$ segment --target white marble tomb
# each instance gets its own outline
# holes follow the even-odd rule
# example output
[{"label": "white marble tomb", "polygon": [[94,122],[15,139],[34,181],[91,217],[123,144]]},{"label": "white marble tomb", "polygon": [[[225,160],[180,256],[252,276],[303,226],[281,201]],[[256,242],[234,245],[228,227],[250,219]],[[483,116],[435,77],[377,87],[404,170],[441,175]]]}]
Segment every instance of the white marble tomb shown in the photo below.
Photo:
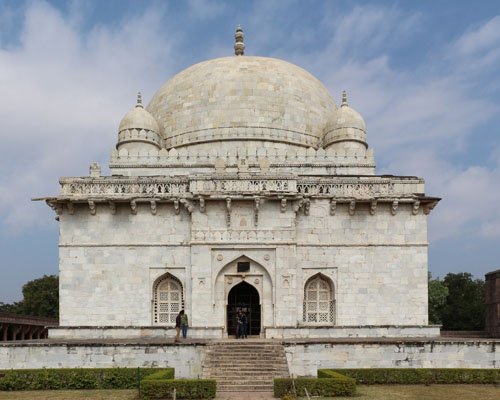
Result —
[{"label": "white marble tomb", "polygon": [[61,178],[59,195],[42,198],[56,211],[60,229],[60,327],[49,330],[52,338],[104,338],[163,337],[181,308],[190,316],[191,337],[224,338],[233,333],[235,311],[241,308],[249,314],[250,334],[270,338],[365,336],[437,336],[439,328],[427,324],[427,216],[439,199],[425,195],[423,178],[376,174],[373,150],[368,147],[365,123],[360,114],[349,106],[344,91],[339,108],[322,83],[299,67],[282,60],[244,55],[243,32],[237,29],[234,56],[212,59],[189,67],[164,83],[144,109],[140,95],[134,108],[126,114],[119,126],[117,148],[111,153],[110,176],[102,176],[99,165],[92,163],[89,177]]}]

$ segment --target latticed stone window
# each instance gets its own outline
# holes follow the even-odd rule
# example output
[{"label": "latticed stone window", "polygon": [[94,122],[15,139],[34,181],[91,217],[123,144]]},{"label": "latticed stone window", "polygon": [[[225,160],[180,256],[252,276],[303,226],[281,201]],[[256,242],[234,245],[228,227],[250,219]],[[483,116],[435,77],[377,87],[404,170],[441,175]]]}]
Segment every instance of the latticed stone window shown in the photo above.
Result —
[{"label": "latticed stone window", "polygon": [[156,283],[154,290],[154,306],[153,304],[154,320],[155,324],[175,324],[175,320],[180,310],[184,308],[183,288],[181,282],[176,278],[170,275],[168,275]]},{"label": "latticed stone window", "polygon": [[308,280],[305,285],[303,309],[303,319],[305,323],[319,325],[332,325],[335,321],[335,304],[332,284],[325,278],[320,275],[316,275]]}]

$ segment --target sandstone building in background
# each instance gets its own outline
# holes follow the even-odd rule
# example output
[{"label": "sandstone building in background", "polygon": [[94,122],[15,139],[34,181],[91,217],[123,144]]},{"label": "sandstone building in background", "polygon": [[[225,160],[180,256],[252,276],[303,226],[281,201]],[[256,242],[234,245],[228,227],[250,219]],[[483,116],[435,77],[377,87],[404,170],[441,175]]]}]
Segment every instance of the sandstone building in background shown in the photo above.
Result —
[{"label": "sandstone building in background", "polygon": [[190,337],[223,338],[233,334],[235,313],[241,308],[249,315],[249,334],[266,338],[416,336],[439,335],[439,328],[427,325],[427,215],[440,199],[426,196],[423,179],[408,176],[376,175],[374,152],[368,147],[366,125],[360,114],[351,107],[344,92],[338,106],[321,82],[304,70],[283,60],[244,55],[243,32],[238,28],[234,56],[209,60],[189,67],[164,83],[145,108],[139,95],[136,106],[126,114],[119,125],[117,145],[110,158],[110,176],[102,176],[99,165],[92,163],[89,177],[60,178],[61,190],[57,196],[44,198],[57,214],[60,227],[60,326],[49,331],[52,338],[105,338],[162,337],[174,324],[177,313],[184,308],[190,318]]}]

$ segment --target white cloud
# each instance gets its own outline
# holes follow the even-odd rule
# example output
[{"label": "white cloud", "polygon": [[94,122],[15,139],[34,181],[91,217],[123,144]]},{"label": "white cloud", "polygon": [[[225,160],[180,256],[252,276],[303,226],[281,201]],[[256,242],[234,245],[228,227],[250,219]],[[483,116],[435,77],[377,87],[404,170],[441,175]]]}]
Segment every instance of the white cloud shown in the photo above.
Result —
[{"label": "white cloud", "polygon": [[[374,147],[379,164],[379,173],[418,175],[427,178],[427,194],[444,198],[431,217],[431,239],[436,240],[467,234],[490,238],[500,238],[500,218],[497,209],[500,199],[500,168],[487,168],[482,160],[470,160],[467,153],[471,141],[487,140],[489,132],[481,128],[484,124],[492,121],[500,111],[500,106],[491,102],[486,95],[492,87],[484,69],[500,52],[500,17],[496,17],[464,35],[442,50],[446,57],[433,53],[410,68],[391,66],[390,47],[396,46],[394,34],[402,31],[402,37],[412,36],[412,29],[419,30],[419,15],[403,15],[395,9],[366,7],[357,7],[349,14],[331,23],[337,27],[323,50],[315,54],[315,63],[307,53],[295,55],[300,64],[315,71],[337,99],[342,88],[350,93],[350,104],[361,112],[367,121],[369,143]],[[500,159],[500,150],[493,149],[485,158]],[[457,158],[461,159],[460,165],[454,164]],[[409,26],[405,21],[413,21]],[[387,40],[390,44],[384,47]]]},{"label": "white cloud", "polygon": [[[375,150],[380,167],[378,172],[416,175],[426,177],[428,194],[443,197],[443,201],[433,213],[431,234],[437,239],[448,238],[472,231],[482,237],[500,237],[500,223],[495,209],[500,197],[497,187],[500,180],[500,146],[483,158],[497,164],[496,168],[467,160],[467,147],[472,139],[479,140],[487,133],[479,128],[497,115],[500,107],[491,103],[484,94],[496,90],[492,77],[491,63],[497,59],[500,47],[500,17],[495,17],[463,35],[440,52],[432,52],[410,67],[392,64],[392,49],[403,47],[416,39],[423,28],[421,14],[405,12],[396,7],[356,7],[346,15],[328,3],[322,4],[324,17],[316,26],[301,24],[299,16],[292,17],[288,11],[297,6],[298,2],[291,0],[286,2],[256,2],[247,16],[249,54],[262,54],[288,59],[311,71],[323,81],[337,101],[343,88],[348,90],[351,105],[363,114],[368,123],[368,141]],[[148,7],[142,15],[122,20],[114,26],[96,26],[89,32],[81,32],[81,16],[63,15],[45,3],[36,2],[29,5],[20,47],[0,49],[0,83],[4,97],[9,99],[0,109],[3,126],[0,132],[4,154],[0,163],[0,201],[13,206],[3,207],[3,218],[13,227],[27,227],[41,219],[37,214],[39,209],[29,204],[26,199],[38,195],[55,194],[59,175],[86,175],[88,163],[96,159],[105,163],[116,139],[116,127],[123,114],[133,105],[135,92],[141,88],[147,100],[174,69],[174,63],[182,54],[182,48],[174,48],[183,38],[172,21],[178,16],[166,14],[165,9]],[[194,18],[223,18],[229,7],[218,3],[192,0],[187,11]],[[214,56],[228,53],[228,40],[225,44],[216,43],[204,50]],[[462,160],[460,165],[454,164],[457,157]]]},{"label": "white cloud", "polygon": [[149,8],[141,15],[121,21],[112,27],[95,27],[85,35],[81,33],[73,18],[64,15],[45,2],[33,2],[28,6],[19,46],[0,50],[0,83],[4,100],[0,108],[2,151],[0,166],[0,200],[5,206],[2,210],[2,218],[11,229],[22,229],[45,219],[39,213],[39,208],[29,203],[31,197],[56,194],[59,175],[86,174],[92,156],[105,163],[115,143],[117,126],[124,113],[133,106],[137,89],[145,92],[146,99],[152,95],[172,69],[171,52],[177,37],[174,31],[168,35],[162,8]]},{"label": "white cloud", "polygon": [[212,19],[222,14],[226,9],[225,3],[218,2],[214,0],[188,0],[188,5],[190,14],[196,18],[201,19]]}]

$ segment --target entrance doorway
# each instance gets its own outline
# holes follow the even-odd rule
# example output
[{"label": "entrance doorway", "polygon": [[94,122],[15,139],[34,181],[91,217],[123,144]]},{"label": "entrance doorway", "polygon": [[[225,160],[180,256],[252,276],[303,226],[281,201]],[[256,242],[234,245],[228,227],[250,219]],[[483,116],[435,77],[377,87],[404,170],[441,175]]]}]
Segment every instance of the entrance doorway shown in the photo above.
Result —
[{"label": "entrance doorway", "polygon": [[227,317],[227,331],[229,336],[236,335],[236,318],[237,314],[240,310],[246,314],[248,323],[248,327],[247,329],[248,335],[260,335],[261,323],[261,316],[260,297],[256,288],[246,282],[242,282],[232,288],[228,294]]}]

